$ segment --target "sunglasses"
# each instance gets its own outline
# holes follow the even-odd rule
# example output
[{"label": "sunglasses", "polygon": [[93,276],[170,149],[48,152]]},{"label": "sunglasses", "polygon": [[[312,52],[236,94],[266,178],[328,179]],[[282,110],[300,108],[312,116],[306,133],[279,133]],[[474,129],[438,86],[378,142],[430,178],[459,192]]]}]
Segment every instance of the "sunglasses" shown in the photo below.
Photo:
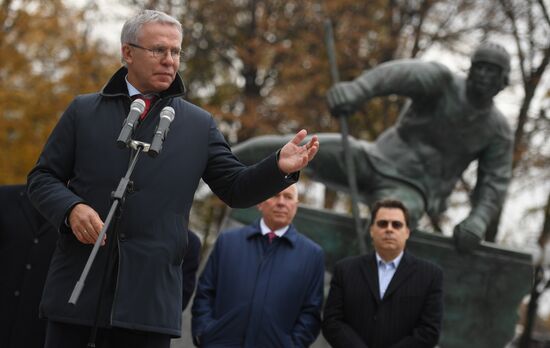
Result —
[{"label": "sunglasses", "polygon": [[382,228],[387,228],[391,223],[392,228],[397,230],[402,228],[404,227],[404,223],[400,221],[392,220],[377,220],[375,223],[377,227]]}]

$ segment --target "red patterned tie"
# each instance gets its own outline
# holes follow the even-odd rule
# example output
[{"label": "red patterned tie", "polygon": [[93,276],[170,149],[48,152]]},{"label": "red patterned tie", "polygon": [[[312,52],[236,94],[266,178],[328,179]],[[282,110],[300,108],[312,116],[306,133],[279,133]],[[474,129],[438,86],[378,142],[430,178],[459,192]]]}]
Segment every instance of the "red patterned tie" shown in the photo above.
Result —
[{"label": "red patterned tie", "polygon": [[270,245],[272,243],[274,239],[278,237],[275,233],[274,231],[271,231],[267,234]]},{"label": "red patterned tie", "polygon": [[143,112],[140,116],[140,120],[142,120],[146,117],[151,106],[153,104],[157,97],[155,96],[154,95],[149,98],[147,98],[144,96],[140,94],[136,95],[135,95],[132,97],[134,100],[140,98],[138,99],[142,99],[145,103],[145,107]]}]

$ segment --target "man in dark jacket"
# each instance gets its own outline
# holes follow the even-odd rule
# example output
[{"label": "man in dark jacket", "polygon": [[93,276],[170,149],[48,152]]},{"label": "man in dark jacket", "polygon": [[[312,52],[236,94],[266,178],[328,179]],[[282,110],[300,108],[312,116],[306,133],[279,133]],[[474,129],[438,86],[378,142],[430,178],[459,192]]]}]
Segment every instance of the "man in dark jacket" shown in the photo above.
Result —
[{"label": "man in dark jacket", "polygon": [[[187,243],[187,221],[195,190],[201,177],[227,205],[239,207],[251,206],[273,195],[297,180],[298,173],[317,152],[319,144],[316,137],[304,145],[299,145],[307,133],[304,129],[280,150],[254,166],[246,167],[233,155],[210,114],[182,99],[184,85],[178,74],[181,53],[182,29],[178,21],[162,12],[146,10],[125,22],[121,37],[123,67],[117,71],[100,92],[77,97],[69,106],[52,132],[34,168],[28,176],[28,192],[33,203],[60,233],[59,242],[53,257],[39,311],[49,320],[46,347],[78,347],[95,340],[100,348],[104,344],[119,347],[168,347],[170,338],[181,336],[182,282],[181,265]],[[115,246],[112,254],[103,246],[97,254],[77,303],[69,304],[68,299],[80,275],[109,210],[111,193],[126,173],[132,150],[117,148],[116,141],[133,96],[137,95],[151,106],[143,112],[132,139],[150,144],[160,117],[159,111],[169,105],[176,113],[161,153],[155,158],[142,156],[135,167],[120,218],[102,243]],[[89,339],[91,326],[102,328]]]},{"label": "man in dark jacket", "polygon": [[437,346],[443,315],[443,279],[442,270],[433,263],[420,259],[405,251],[405,245],[410,233],[408,226],[408,211],[400,201],[392,200],[383,200],[375,203],[372,210],[370,233],[375,253],[347,258],[337,263],[334,270],[329,293],[324,310],[323,335],[333,348],[431,348]]},{"label": "man in dark jacket", "polygon": [[0,187],[0,244],[0,264],[2,268],[0,280],[0,346],[7,348],[43,348],[46,329],[46,321],[39,319],[38,308],[50,261],[56,244],[57,234],[54,228],[37,212],[28,199],[24,185],[10,185]]},{"label": "man in dark jacket", "polygon": [[323,298],[324,259],[321,248],[296,230],[291,224],[296,212],[298,202],[297,189],[295,184],[257,206],[262,214],[262,219],[252,225],[224,232],[219,236],[214,249],[200,278],[192,309],[192,332],[196,346],[212,348],[216,347],[255,348],[308,347],[318,336],[320,328],[320,314]]}]

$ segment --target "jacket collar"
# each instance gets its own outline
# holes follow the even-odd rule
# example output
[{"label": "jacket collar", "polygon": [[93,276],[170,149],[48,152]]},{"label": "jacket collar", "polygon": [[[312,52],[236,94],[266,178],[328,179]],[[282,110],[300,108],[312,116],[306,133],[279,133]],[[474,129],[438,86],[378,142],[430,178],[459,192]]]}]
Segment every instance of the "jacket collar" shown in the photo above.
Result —
[{"label": "jacket collar", "polygon": [[[292,224],[291,224],[288,229],[281,238],[284,240],[288,241],[289,245],[292,247],[294,247],[297,241],[298,236],[298,232],[297,231]],[[246,233],[246,239],[250,239],[256,236],[262,236],[260,225],[260,219],[258,219],[252,224],[252,228],[248,229]]]},{"label": "jacket collar", "polygon": [[[103,96],[111,97],[118,96],[128,96],[128,90],[125,78],[128,72],[127,67],[121,67],[111,78],[104,86],[100,93]],[[177,97],[185,95],[186,89],[181,77],[178,72],[175,79],[168,89],[160,93],[160,99]]]}]

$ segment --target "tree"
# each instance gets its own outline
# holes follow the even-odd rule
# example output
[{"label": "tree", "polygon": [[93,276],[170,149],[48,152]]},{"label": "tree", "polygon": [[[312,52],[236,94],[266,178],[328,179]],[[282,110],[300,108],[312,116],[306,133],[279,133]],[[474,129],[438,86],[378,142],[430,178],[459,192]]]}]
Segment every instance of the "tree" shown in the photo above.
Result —
[{"label": "tree", "polygon": [[116,59],[104,50],[101,42],[91,40],[84,19],[84,12],[72,10],[64,6],[62,0],[52,0],[47,2],[28,0],[5,0],[0,5],[0,62],[0,109],[3,113],[0,117],[0,174],[0,183],[4,184],[22,182],[26,181],[26,175],[36,160],[46,138],[64,109],[76,94],[97,90],[112,71]]}]

